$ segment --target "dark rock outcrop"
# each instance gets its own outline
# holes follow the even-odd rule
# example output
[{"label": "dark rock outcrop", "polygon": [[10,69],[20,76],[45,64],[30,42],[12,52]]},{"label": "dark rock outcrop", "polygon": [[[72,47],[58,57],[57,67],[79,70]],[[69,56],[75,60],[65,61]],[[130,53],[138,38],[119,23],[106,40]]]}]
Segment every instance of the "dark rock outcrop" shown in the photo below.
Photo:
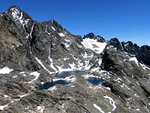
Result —
[{"label": "dark rock outcrop", "polygon": [[105,42],[105,39],[99,35],[97,36],[96,36],[92,33],[88,33],[90,34],[84,35],[83,39],[88,38],[96,40],[99,42]]},{"label": "dark rock outcrop", "polygon": [[108,40],[108,45],[106,46],[111,46],[111,45],[119,50],[123,52],[126,52],[136,56],[138,60],[138,61],[150,66],[150,62],[149,57],[150,59],[150,53],[149,55],[150,51],[150,46],[146,45],[140,47],[136,44],[134,44],[130,41],[126,42],[121,42],[116,38],[112,38],[109,42]]}]

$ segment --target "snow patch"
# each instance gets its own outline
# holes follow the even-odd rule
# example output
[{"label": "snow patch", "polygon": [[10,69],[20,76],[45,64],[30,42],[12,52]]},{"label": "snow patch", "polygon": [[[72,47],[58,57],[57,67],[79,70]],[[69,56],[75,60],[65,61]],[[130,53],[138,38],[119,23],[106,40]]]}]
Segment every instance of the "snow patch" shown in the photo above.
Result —
[{"label": "snow patch", "polygon": [[65,104],[63,102],[62,107],[63,108],[65,108]]},{"label": "snow patch", "polygon": [[58,36],[65,37],[65,34],[63,33],[57,33],[60,35]]},{"label": "snow patch", "polygon": [[[91,72],[99,72],[101,64],[102,64],[102,59],[100,59],[102,58],[98,59],[97,63],[98,61],[98,66],[91,69]],[[89,69],[90,69],[90,68],[89,67]]]},{"label": "snow patch", "polygon": [[68,82],[74,82],[76,79],[77,78],[73,75],[65,78],[61,78],[53,79],[53,81],[64,80]]},{"label": "snow patch", "polygon": [[113,107],[112,111],[114,111],[116,108],[115,102],[112,98],[107,95],[105,96],[104,97],[104,98],[109,100],[110,103]]},{"label": "snow patch", "polygon": [[106,42],[103,43],[99,42],[95,41],[97,40],[86,38],[85,40],[84,38],[82,43],[85,47],[86,48],[90,49],[94,51],[99,54],[102,53],[106,46],[107,45]]},{"label": "snow patch", "polygon": [[37,110],[41,113],[43,113],[45,108],[44,106],[37,106]]},{"label": "snow patch", "polygon": [[55,86],[52,87],[47,90],[52,90],[50,91],[54,90],[57,90],[57,87]]},{"label": "snow patch", "polygon": [[72,68],[70,69],[76,69],[76,67],[74,66],[76,66],[74,62],[71,64],[68,65]]},{"label": "snow patch", "polygon": [[47,28],[48,26],[47,24],[46,27],[45,32],[49,35],[51,35],[51,33],[49,33]]},{"label": "snow patch", "polygon": [[17,78],[17,75],[16,75],[11,78]]},{"label": "snow patch", "polygon": [[124,77],[127,81],[128,83],[132,83],[131,82],[128,78]]},{"label": "snow patch", "polygon": [[110,87],[106,87],[107,90],[111,91],[111,88]]},{"label": "snow patch", "polygon": [[64,61],[68,60],[70,59],[66,57],[65,59],[64,57]]},{"label": "snow patch", "polygon": [[117,81],[119,83],[124,81],[122,79],[118,77],[118,78],[114,80]]},{"label": "snow patch", "polygon": [[49,45],[49,54],[48,58],[51,64],[50,63],[50,67],[54,70],[57,71],[57,70],[54,66],[53,59],[52,61],[51,54],[51,50]]},{"label": "snow patch", "polygon": [[18,74],[25,74],[25,72],[21,72]]},{"label": "snow patch", "polygon": [[35,78],[31,81],[27,83],[31,83],[35,81],[39,78],[40,73],[36,72],[32,72],[31,74],[30,72],[30,76],[35,76]]},{"label": "snow patch", "polygon": [[36,56],[35,58],[40,65],[50,74],[52,73],[43,65],[43,64]]},{"label": "snow patch", "polygon": [[132,57],[128,60],[130,61],[134,61],[137,65],[139,65],[138,62],[138,61],[136,57]]},{"label": "snow patch", "polygon": [[124,45],[126,48],[129,44],[130,43],[125,43]]},{"label": "snow patch", "polygon": [[134,94],[135,97],[139,97],[138,94]]},{"label": "snow patch", "polygon": [[121,86],[123,88],[127,88],[125,89],[132,90],[130,88],[123,83]]},{"label": "snow patch", "polygon": [[8,74],[12,72],[13,70],[14,69],[10,69],[6,66],[1,69],[0,70],[0,74]]},{"label": "snow patch", "polygon": [[0,16],[3,16],[3,14],[0,14]]},{"label": "snow patch", "polygon": [[136,81],[136,83],[139,87],[140,86],[139,82]]},{"label": "snow patch", "polygon": [[136,111],[140,111],[139,107],[138,109],[137,107]]},{"label": "snow patch", "polygon": [[65,80],[69,82],[73,82],[77,79],[76,78],[75,76],[69,76],[71,77],[67,77],[63,80]]},{"label": "snow patch", "polygon": [[29,95],[29,93],[22,95],[18,96],[21,98],[22,98]]},{"label": "snow patch", "polygon": [[94,107],[102,113],[105,113],[98,105],[94,104],[93,105]]},{"label": "snow patch", "polygon": [[6,105],[0,106],[0,110],[4,110],[4,108],[8,106],[8,104]]},{"label": "snow patch", "polygon": [[4,97],[8,98],[9,96],[8,95],[4,95]]},{"label": "snow patch", "polygon": [[56,30],[52,25],[51,27],[55,32]]},{"label": "snow patch", "polygon": [[31,28],[31,29],[30,33],[25,37],[28,39],[30,35],[31,39],[32,39],[32,35],[34,27],[34,23]]},{"label": "snow patch", "polygon": [[65,47],[68,48],[70,47],[70,44],[68,43],[64,43]]},{"label": "snow patch", "polygon": [[[84,77],[86,79],[90,78],[90,77],[96,77],[96,76],[93,75],[91,74],[82,75],[82,77]],[[97,77],[98,78],[98,77]]]},{"label": "snow patch", "polygon": [[144,70],[146,70],[146,69],[150,70],[150,68],[145,65],[141,63],[140,62],[140,67],[141,65]]},{"label": "snow patch", "polygon": [[32,39],[33,28],[34,30],[34,23],[31,28],[31,30],[30,34],[29,34]]},{"label": "snow patch", "polygon": [[[58,70],[57,72],[61,72],[59,73],[66,71],[70,71],[77,70],[73,68],[71,69],[72,68],[67,68],[63,69],[63,66],[57,66]],[[71,66],[72,66],[72,65],[71,64]]]},{"label": "snow patch", "polygon": [[98,63],[99,65],[100,67],[102,63],[102,59],[99,59]]},{"label": "snow patch", "polygon": [[20,72],[19,74],[25,77],[26,76],[25,72]]},{"label": "snow patch", "polygon": [[69,43],[70,41],[70,39],[64,39],[65,41]]}]

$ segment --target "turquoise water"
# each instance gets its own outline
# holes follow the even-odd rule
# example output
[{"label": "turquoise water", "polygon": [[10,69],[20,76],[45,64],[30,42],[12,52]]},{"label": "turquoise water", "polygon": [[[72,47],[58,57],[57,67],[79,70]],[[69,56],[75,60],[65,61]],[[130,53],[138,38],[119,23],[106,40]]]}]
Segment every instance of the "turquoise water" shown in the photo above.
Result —
[{"label": "turquoise water", "polygon": [[87,80],[94,85],[98,85],[100,82],[104,81],[104,79],[93,77],[89,77]]},{"label": "turquoise water", "polygon": [[[54,81],[39,85],[37,89],[37,90],[48,89],[51,87],[52,87],[58,84],[64,85],[67,84],[71,83],[65,80],[56,80],[58,81]],[[67,77],[71,75],[80,75],[84,72],[83,71],[77,70],[73,71],[65,71],[52,74],[52,76],[59,78],[63,78]]]},{"label": "turquoise water", "polygon": [[[40,84],[37,89],[37,90],[48,89],[51,87],[52,87],[58,84],[64,85],[67,84],[71,83],[65,80],[58,80],[56,81],[52,81],[44,84]],[[52,76],[59,78],[63,78],[67,77],[71,75],[82,75],[83,71],[75,70],[77,71],[68,71],[60,72],[52,74]],[[88,77],[90,78],[86,79],[87,80],[94,85],[98,85],[100,82],[105,81],[103,79],[94,77]]]},{"label": "turquoise water", "polygon": [[43,84],[39,85],[39,88],[38,86],[37,90],[48,89],[51,87],[52,87],[58,84],[65,85],[65,84],[69,84],[69,82],[64,80],[57,80],[59,81],[54,81]]}]

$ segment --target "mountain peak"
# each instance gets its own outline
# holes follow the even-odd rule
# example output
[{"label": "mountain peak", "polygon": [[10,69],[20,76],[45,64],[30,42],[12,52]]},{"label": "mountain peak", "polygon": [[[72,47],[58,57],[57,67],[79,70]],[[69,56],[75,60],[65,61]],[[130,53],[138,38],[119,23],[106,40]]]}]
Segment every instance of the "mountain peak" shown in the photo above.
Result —
[{"label": "mountain peak", "polygon": [[22,12],[20,8],[17,6],[12,6],[7,10],[11,13],[13,14],[11,15],[16,15],[21,13]]},{"label": "mountain peak", "polygon": [[21,10],[18,6],[12,6],[7,10],[13,11],[14,9]]},{"label": "mountain peak", "polygon": [[84,35],[83,39],[88,38],[96,40],[99,42],[105,42],[105,39],[99,35],[97,36],[95,36],[95,34],[91,32],[92,33],[90,33],[86,35]]},{"label": "mountain peak", "polygon": [[22,12],[20,8],[16,6],[13,6],[8,9],[8,10],[11,14],[15,20],[19,18],[21,15],[22,17]]},{"label": "mountain peak", "polygon": [[17,6],[11,6],[8,10],[2,13],[1,15],[5,17],[11,17],[9,18],[13,20],[13,21],[18,23],[18,22],[22,24],[23,26],[28,25],[26,24],[30,21],[28,20],[32,20],[30,16],[23,11]]},{"label": "mountain peak", "polygon": [[94,39],[95,35],[92,31],[91,33],[90,33],[86,35],[84,35],[83,39],[87,38]]}]

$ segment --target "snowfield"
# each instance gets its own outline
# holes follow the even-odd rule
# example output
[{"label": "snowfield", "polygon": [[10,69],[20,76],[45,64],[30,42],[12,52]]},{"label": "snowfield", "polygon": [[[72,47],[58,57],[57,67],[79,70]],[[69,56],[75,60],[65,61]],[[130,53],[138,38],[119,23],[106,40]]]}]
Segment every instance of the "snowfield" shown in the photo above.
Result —
[{"label": "snowfield", "polygon": [[5,66],[5,68],[4,66],[1,70],[0,68],[0,74],[8,74],[13,71],[13,69],[9,69],[9,68]]},{"label": "snowfield", "polygon": [[102,43],[97,41],[97,40],[87,38],[82,40],[84,41],[82,43],[85,47],[86,48],[90,49],[94,51],[99,54],[102,53],[105,48],[107,44],[106,42]]}]

